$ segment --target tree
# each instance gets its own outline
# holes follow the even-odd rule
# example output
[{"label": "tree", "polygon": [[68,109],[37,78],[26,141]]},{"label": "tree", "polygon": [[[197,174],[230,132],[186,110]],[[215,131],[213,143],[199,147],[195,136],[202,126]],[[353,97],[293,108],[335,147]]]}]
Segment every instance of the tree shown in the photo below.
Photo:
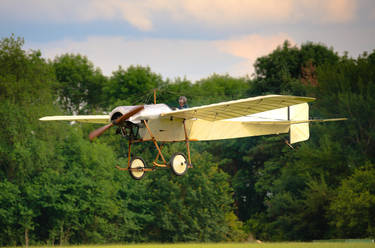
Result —
[{"label": "tree", "polygon": [[100,69],[94,67],[93,63],[89,61],[87,57],[79,54],[76,55],[72,54],[64,54],[54,59],[52,63],[56,76],[57,81],[59,82],[56,88],[59,102],[64,109],[69,113],[84,114],[88,114],[95,110],[98,111],[102,105],[104,99],[103,98],[102,88],[107,80],[102,74]]},{"label": "tree", "polygon": [[115,162],[114,155],[110,148],[102,144],[90,144],[89,141],[83,139],[80,131],[72,130],[60,145],[56,155],[59,168],[54,170],[48,169],[40,173],[34,180],[34,184],[39,190],[37,202],[41,213],[38,218],[41,225],[38,229],[39,233],[45,235],[38,237],[42,240],[48,240],[52,245],[57,241],[61,244],[71,243],[90,242],[100,243],[107,239],[105,236],[105,230],[112,224],[108,221],[116,212],[117,207],[113,199],[116,193],[116,189],[112,184],[114,170],[112,169]]},{"label": "tree", "polygon": [[328,48],[322,44],[316,44],[309,42],[301,45],[301,49],[295,46],[291,46],[290,42],[286,40],[281,47],[278,48],[268,55],[258,58],[254,65],[256,76],[251,90],[252,94],[259,95],[269,93],[283,94],[300,95],[307,95],[306,87],[310,84],[316,82],[316,68],[324,65],[335,64],[339,59],[338,55],[333,50]]},{"label": "tree", "polygon": [[[0,184],[0,245],[64,244],[89,243],[214,241],[243,240],[245,230],[264,240],[306,240],[350,236],[365,237],[374,236],[374,165],[374,76],[375,52],[352,59],[345,56],[340,57],[322,44],[305,43],[299,48],[286,43],[268,55],[257,59],[255,79],[233,78],[227,75],[213,75],[194,84],[185,79],[164,81],[148,67],[132,66],[126,69],[119,68],[108,81],[83,55],[64,55],[47,64],[38,51],[23,51],[23,39],[13,37],[1,39],[0,46]],[[127,173],[115,171],[114,166],[127,164],[127,141],[119,136],[105,135],[91,143],[85,138],[94,125],[73,125],[69,123],[40,123],[37,118],[46,115],[60,115],[62,107],[65,111],[79,113],[107,110],[118,105],[131,105],[141,103],[152,103],[153,91],[156,87],[158,95],[157,100],[175,106],[178,95],[187,95],[191,107],[211,103],[269,93],[278,93],[317,96],[310,109],[313,117],[350,117],[347,122],[312,125],[310,141],[294,145],[294,150],[285,144],[286,135],[260,137],[221,141],[191,143],[194,168],[181,178],[163,170],[148,173],[141,181],[133,181]],[[132,148],[133,155],[142,154],[146,161],[152,161],[156,152],[151,142]],[[163,153],[168,159],[177,151],[185,150],[184,144],[172,144],[163,146]]]},{"label": "tree", "polygon": [[51,87],[55,79],[52,68],[40,57],[40,52],[36,51],[25,52],[22,48],[23,42],[20,38],[16,39],[13,37],[3,39],[0,43],[0,123],[3,127],[0,131],[0,157],[1,165],[0,176],[11,181],[23,182],[36,170],[48,164],[48,157],[51,156],[47,148],[48,144],[47,140],[51,139],[48,134],[39,124],[38,118],[42,115],[52,111],[56,111],[51,103],[53,98]]},{"label": "tree", "polygon": [[192,97],[195,105],[197,106],[206,104],[215,103],[222,101],[236,100],[237,99],[244,98],[249,87],[248,81],[244,78],[235,78],[228,75],[220,75],[214,74],[206,78],[199,80],[193,85],[191,90],[194,93]]},{"label": "tree", "polygon": [[2,227],[0,234],[0,246],[12,245],[16,246],[19,241],[20,237],[22,237],[22,232],[17,227],[17,222],[19,210],[18,211],[20,192],[18,186],[12,183],[5,179],[0,182],[0,224]]},{"label": "tree", "polygon": [[331,130],[338,139],[340,139],[345,146],[354,149],[348,149],[348,155],[355,164],[361,164],[365,163],[367,159],[374,161],[375,147],[375,134],[374,130],[375,124],[375,110],[373,107],[375,103],[375,64],[371,59],[374,53],[361,56],[356,60],[344,57],[336,65],[328,65],[318,70],[319,85],[316,89],[316,95],[320,97],[316,103],[315,107],[321,109],[320,116],[334,115],[347,117],[348,120],[337,128]]},{"label": "tree", "polygon": [[[152,180],[149,185],[151,199],[158,207],[153,208],[153,214],[158,221],[151,223],[148,229],[153,241],[170,242],[205,242],[212,241],[216,242],[235,239],[240,240],[244,238],[244,234],[238,221],[233,217],[232,206],[233,202],[227,174],[218,169],[217,165],[212,162],[211,156],[207,153],[200,154],[196,151],[192,151],[192,159],[196,162],[193,169],[188,171],[188,173],[182,177],[177,177],[164,171],[155,172],[152,176]],[[169,149],[165,156],[169,157],[176,149],[181,150],[182,144],[177,144]]]},{"label": "tree", "polygon": [[120,66],[118,70],[113,72],[108,84],[104,85],[105,102],[107,106],[111,106],[113,109],[115,106],[128,105],[134,105],[144,103],[152,103],[153,94],[153,90],[163,85],[162,77],[155,73],[153,73],[149,67],[135,66],[131,66],[125,70]]},{"label": "tree", "polygon": [[[16,244],[22,243],[28,245],[30,238],[30,232],[36,227],[35,218],[39,211],[35,207],[35,195],[34,188],[31,182],[33,177],[40,171],[48,166],[53,157],[53,149],[49,149],[55,138],[51,138],[48,134],[64,134],[63,130],[58,130],[58,125],[51,125],[48,131],[44,130],[39,124],[38,118],[42,115],[56,110],[51,104],[53,99],[51,87],[55,79],[52,69],[41,56],[40,51],[31,51],[27,52],[22,49],[23,39],[12,37],[2,39],[0,44],[0,123],[2,127],[0,134],[0,178],[4,182],[5,192],[8,192],[10,201],[7,209],[3,209],[4,216],[10,215],[4,219],[8,220],[3,227],[8,233],[0,243],[9,242]],[[19,238],[24,232],[24,242]],[[17,236],[8,236],[12,232]],[[18,200],[12,202],[12,198]],[[16,214],[17,218],[11,217]]]},{"label": "tree", "polygon": [[344,238],[360,238],[375,237],[375,170],[373,164],[368,164],[367,166],[358,169],[348,178],[342,181],[341,185],[337,191],[337,195],[330,205],[329,209],[331,224],[337,232],[338,237]]}]

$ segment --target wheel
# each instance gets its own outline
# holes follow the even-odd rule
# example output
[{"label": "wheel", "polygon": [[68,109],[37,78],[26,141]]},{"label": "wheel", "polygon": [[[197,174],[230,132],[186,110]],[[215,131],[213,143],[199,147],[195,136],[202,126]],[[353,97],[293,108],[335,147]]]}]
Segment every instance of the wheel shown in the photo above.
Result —
[{"label": "wheel", "polygon": [[177,153],[173,155],[170,161],[170,164],[172,168],[172,170],[177,176],[181,176],[185,174],[188,168],[187,160],[184,154],[180,153]]},{"label": "wheel", "polygon": [[135,157],[131,159],[130,164],[129,172],[133,179],[139,180],[144,176],[145,172],[143,169],[145,167],[145,163],[143,159],[140,157]]}]

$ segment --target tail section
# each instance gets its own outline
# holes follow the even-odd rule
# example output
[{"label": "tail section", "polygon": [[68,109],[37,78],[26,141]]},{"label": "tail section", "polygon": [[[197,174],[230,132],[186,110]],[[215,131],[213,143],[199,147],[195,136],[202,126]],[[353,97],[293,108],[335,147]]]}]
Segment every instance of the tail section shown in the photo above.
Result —
[{"label": "tail section", "polygon": [[290,144],[291,144],[308,140],[310,136],[309,127],[309,122],[326,122],[348,120],[345,118],[327,119],[309,120],[309,105],[306,103],[302,103],[279,109],[265,112],[254,115],[256,119],[242,123],[248,126],[253,125],[257,125],[255,129],[257,132],[253,131],[254,135],[252,136],[272,134],[289,133]]},{"label": "tail section", "polygon": [[190,130],[189,137],[190,139],[199,140],[215,140],[256,136],[265,135],[289,133],[290,139],[290,144],[308,140],[310,136],[309,127],[309,122],[320,122],[339,121],[346,120],[346,118],[327,119],[315,120],[309,120],[309,107],[307,103],[302,103],[282,108],[266,111],[251,115],[228,120],[212,121],[203,120],[199,119],[195,120],[187,120],[188,128]]},{"label": "tail section", "polygon": [[346,118],[321,119],[309,120],[309,107],[307,103],[295,105],[289,107],[288,112],[288,117],[290,125],[289,133],[290,135],[290,144],[291,144],[303,141],[308,140],[310,135],[309,132],[309,123],[314,122],[324,122],[343,121],[348,119]]},{"label": "tail section", "polygon": [[289,132],[290,136],[290,144],[291,144],[303,141],[308,140],[310,135],[309,128],[309,107],[307,103],[301,103],[303,104],[299,104],[288,107],[288,120],[289,120],[293,123],[293,121],[299,122],[299,121],[303,123],[299,123],[295,124],[290,124],[290,128]]}]

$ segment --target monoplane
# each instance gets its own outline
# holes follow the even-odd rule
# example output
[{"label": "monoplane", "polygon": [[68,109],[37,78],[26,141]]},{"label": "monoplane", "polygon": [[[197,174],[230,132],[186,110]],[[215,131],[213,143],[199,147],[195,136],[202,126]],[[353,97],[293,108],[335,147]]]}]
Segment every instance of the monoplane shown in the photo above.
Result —
[{"label": "monoplane", "polygon": [[[152,171],[160,167],[169,167],[178,176],[184,175],[188,168],[192,167],[190,151],[190,142],[229,139],[265,135],[289,133],[289,145],[309,139],[309,123],[344,120],[345,118],[314,120],[309,119],[309,103],[316,98],[307,97],[280,95],[267,95],[224,102],[178,110],[173,110],[165,104],[157,104],[130,106],[120,106],[113,109],[111,113],[106,115],[47,116],[39,119],[42,121],[71,121],[106,124],[90,133],[89,137],[91,141],[113,126],[117,126],[120,134],[128,139],[128,160],[127,167],[123,168],[118,166],[119,170],[128,170],[133,179],[141,179],[147,171]],[[138,156],[131,156],[131,149],[132,143],[153,142],[157,151],[157,155],[151,166],[146,166],[145,160]],[[167,161],[162,152],[161,145],[168,142],[185,142],[187,156],[181,152],[176,153]]]}]

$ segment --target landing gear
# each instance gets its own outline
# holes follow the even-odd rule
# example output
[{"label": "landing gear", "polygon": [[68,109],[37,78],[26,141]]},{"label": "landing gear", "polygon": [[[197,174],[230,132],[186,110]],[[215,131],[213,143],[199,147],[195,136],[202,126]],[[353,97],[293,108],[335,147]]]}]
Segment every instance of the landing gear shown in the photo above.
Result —
[{"label": "landing gear", "polygon": [[[147,140],[139,139],[135,139],[138,134],[138,130],[139,126],[134,127],[134,124],[128,125],[125,122],[124,126],[120,127],[119,132],[125,137],[129,138],[128,160],[128,164],[127,168],[122,168],[119,166],[116,167],[120,170],[128,170],[130,174],[134,179],[138,180],[142,179],[146,171],[152,171],[158,168],[171,168],[174,174],[178,176],[182,176],[186,173],[188,168],[192,168],[190,155],[190,151],[189,140],[186,130],[185,121],[183,123],[184,126],[185,140],[187,151],[187,157],[182,153],[179,152],[174,154],[168,164],[161,151],[163,143],[159,146],[157,141],[155,137],[152,133],[150,129],[146,120],[143,120],[143,124],[146,128],[151,138]],[[131,145],[134,143],[144,142],[147,141],[151,141],[154,143],[155,147],[158,152],[156,158],[152,163],[153,167],[146,167],[146,163],[144,161],[141,157],[137,157],[131,158]],[[161,160],[161,162],[157,161]]]},{"label": "landing gear", "polygon": [[180,176],[184,175],[186,172],[188,168],[188,165],[187,160],[184,154],[180,153],[177,153],[173,155],[169,163],[175,175]]},{"label": "landing gear", "polygon": [[137,180],[139,180],[144,176],[145,172],[145,164],[144,160],[140,157],[134,157],[130,162],[129,172],[132,177]]}]

